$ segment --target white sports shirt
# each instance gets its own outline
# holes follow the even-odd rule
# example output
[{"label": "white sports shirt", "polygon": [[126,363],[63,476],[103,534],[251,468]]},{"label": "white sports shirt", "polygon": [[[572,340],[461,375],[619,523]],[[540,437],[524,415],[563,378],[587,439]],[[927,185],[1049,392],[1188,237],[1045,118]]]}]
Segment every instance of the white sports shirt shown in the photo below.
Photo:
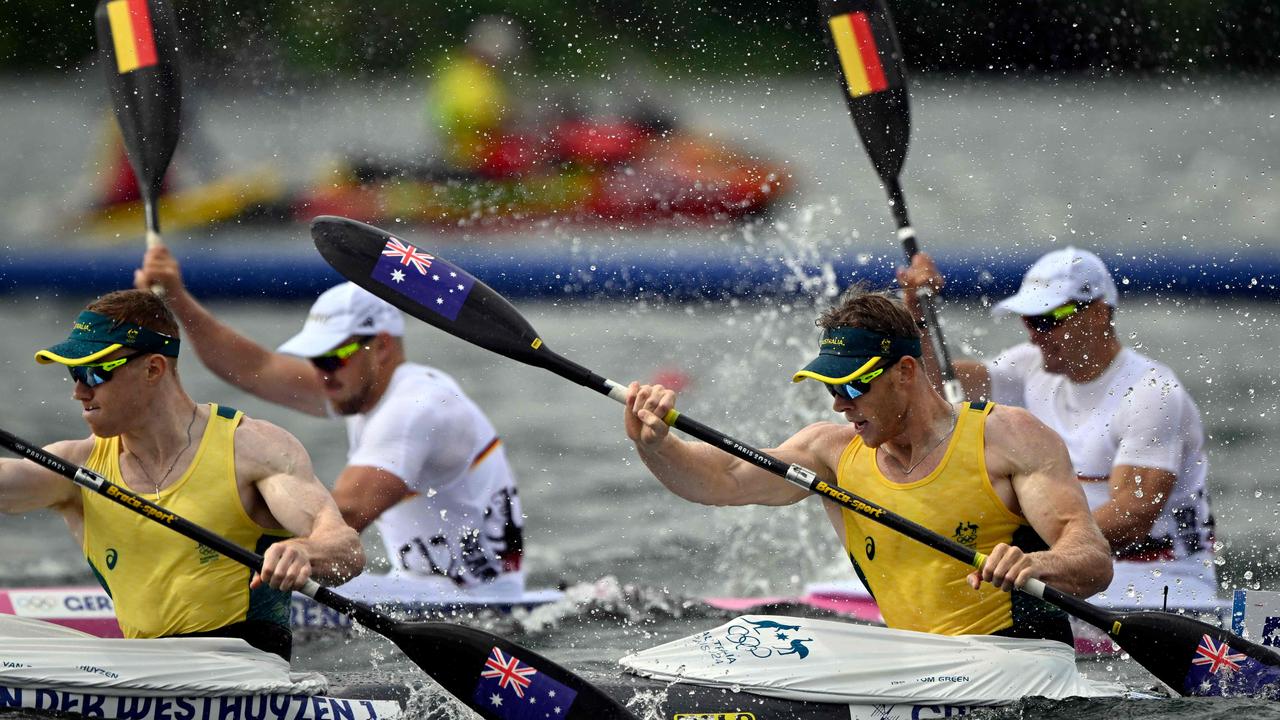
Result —
[{"label": "white sports shirt", "polygon": [[1027,342],[1011,348],[986,364],[991,380],[991,401],[1024,407],[1063,437],[1092,510],[1110,500],[1109,476],[1114,465],[1156,468],[1174,473],[1177,478],[1172,492],[1146,539],[1124,548],[1113,548],[1116,577],[1099,599],[1106,606],[1125,608],[1162,608],[1167,585],[1169,608],[1206,609],[1219,607],[1213,549],[1214,527],[1206,485],[1208,462],[1203,448],[1204,434],[1197,405],[1169,368],[1125,347],[1101,376],[1087,383],[1074,383],[1065,376],[1045,371],[1039,349]]},{"label": "white sports shirt", "polygon": [[348,465],[377,467],[399,477],[412,493],[375,520],[394,572],[446,578],[461,590],[497,585],[516,593],[522,592],[523,519],[514,476],[494,427],[482,411],[463,392],[452,377],[436,369],[411,362],[399,365],[379,403],[369,412],[345,417],[349,440]]}]

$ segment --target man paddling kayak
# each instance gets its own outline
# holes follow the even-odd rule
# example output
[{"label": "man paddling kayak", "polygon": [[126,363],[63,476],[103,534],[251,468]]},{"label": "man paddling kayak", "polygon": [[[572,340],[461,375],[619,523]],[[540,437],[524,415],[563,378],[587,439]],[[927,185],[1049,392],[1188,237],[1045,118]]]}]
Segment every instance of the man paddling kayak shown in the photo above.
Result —
[{"label": "man paddling kayak", "polygon": [[[1111,566],[1106,543],[1089,513],[1084,495],[1074,479],[1065,446],[1055,433],[1022,409],[982,402],[951,405],[938,394],[923,368],[919,328],[903,306],[884,295],[855,289],[818,321],[823,330],[818,357],[793,376],[795,383],[808,378],[823,383],[848,424],[822,422],[805,427],[768,454],[815,471],[820,477],[989,556],[982,569],[968,574],[963,566],[871,520],[829,504],[825,511],[860,577],[875,596],[888,626],[948,635],[981,634],[1073,640],[1065,614],[1023,594],[1005,593],[1035,577],[1081,597],[1093,594],[1111,582]],[[625,416],[626,431],[647,467],[673,493],[697,503],[723,505],[787,505],[809,497],[809,492],[709,445],[684,441],[669,433],[664,417],[675,407],[675,393],[661,386],[631,384]]]},{"label": "man paddling kayak", "polygon": [[[185,290],[177,261],[164,246],[149,250],[134,283],[142,288],[159,283],[202,361],[215,375],[256,396],[315,416],[344,417],[349,441],[348,461],[332,490],[345,521],[359,532],[376,523],[392,569],[425,581],[438,580],[438,600],[469,592],[517,600],[523,593],[523,520],[514,473],[506,457],[505,448],[490,420],[450,376],[440,370],[405,360],[403,316],[394,307],[350,282],[335,286],[317,298],[301,331],[273,353],[220,321]],[[355,584],[374,580],[364,575]],[[405,271],[417,273],[408,263]]]},{"label": "man paddling kayak", "polygon": [[129,290],[104,295],[79,314],[68,339],[36,354],[37,362],[67,365],[74,383],[72,392],[92,433],[88,438],[52,443],[46,450],[89,469],[265,558],[260,574],[102,496],[67,482],[54,472],[26,460],[0,459],[0,511],[17,514],[50,507],[61,514],[81,546],[94,574],[112,596],[121,630],[130,639],[200,635],[242,638],[259,649],[290,657],[289,597],[309,579],[338,583],[361,571],[364,558],[357,534],[345,525],[330,495],[314,475],[308,454],[295,437],[278,427],[224,406],[195,403],[184,390],[176,369],[180,343],[177,322],[159,298],[147,291]]},{"label": "man paddling kayak", "polygon": [[[1211,610],[1217,607],[1214,553],[1214,525],[1206,482],[1208,468],[1200,410],[1171,369],[1119,343],[1114,322],[1119,293],[1102,259],[1087,251],[1069,247],[1046,254],[1028,269],[1018,293],[993,306],[993,315],[1020,315],[1029,339],[986,362],[959,360],[953,366],[968,396],[1024,407],[1062,436],[1096,520],[1110,544],[1115,562],[1115,579],[1100,599],[1103,605],[1121,608],[1162,608],[1167,600],[1170,609]],[[921,318],[915,289],[925,286],[941,288],[944,281],[929,255],[921,253],[899,275],[910,311]],[[926,367],[937,368],[927,350]]]}]

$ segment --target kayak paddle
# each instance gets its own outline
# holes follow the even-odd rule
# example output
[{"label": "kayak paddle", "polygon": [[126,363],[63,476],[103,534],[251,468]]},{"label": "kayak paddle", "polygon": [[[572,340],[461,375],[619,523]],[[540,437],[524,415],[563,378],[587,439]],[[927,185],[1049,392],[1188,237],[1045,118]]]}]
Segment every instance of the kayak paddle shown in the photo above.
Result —
[{"label": "kayak paddle", "polygon": [[[144,204],[147,248],[161,244],[158,199],[167,169],[179,139],[182,94],[180,85],[178,53],[179,36],[175,28],[173,12],[166,0],[99,0],[95,15],[100,56],[105,69],[113,107],[128,158],[137,180]],[[159,293],[158,285],[152,291]]]},{"label": "kayak paddle", "polygon": [[[509,720],[525,708],[511,706],[518,702],[540,702],[539,707],[564,720],[637,720],[636,716],[586,680],[533,651],[482,630],[441,622],[402,622],[309,580],[300,592],[329,607],[347,615],[360,624],[394,642],[408,658],[456,698],[487,720]],[[245,549],[216,534],[177,515],[86,468],[72,464],[0,429],[0,444],[11,451],[172,530],[258,572],[263,564],[262,556]]]},{"label": "kayak paddle", "polygon": [[[501,295],[459,267],[378,228],[349,219],[321,215],[313,220],[310,232],[322,257],[343,276],[415,317],[458,338],[530,366],[543,368],[624,404],[628,388],[591,371],[550,350],[529,322]],[[1118,612],[1103,609],[1033,579],[1019,590],[1048,602],[1102,630],[1153,675],[1182,695],[1273,694],[1280,688],[1280,653],[1214,626],[1176,614],[1150,611]],[[812,470],[786,463],[673,410],[666,419],[669,425],[776,475],[853,512],[873,520],[977,569],[981,567],[987,556],[819,478]]]},{"label": "kayak paddle", "polygon": [[[891,18],[883,0],[820,0],[820,6],[829,30],[828,39],[834,61],[841,70],[840,79],[848,107],[858,133],[889,197],[890,206],[898,229],[897,233],[909,262],[920,250],[910,222],[899,179],[910,139],[910,113],[903,56]],[[934,338],[946,399],[952,403],[964,401],[963,387],[957,379],[936,310],[934,295],[927,287],[919,291],[928,330]]]}]

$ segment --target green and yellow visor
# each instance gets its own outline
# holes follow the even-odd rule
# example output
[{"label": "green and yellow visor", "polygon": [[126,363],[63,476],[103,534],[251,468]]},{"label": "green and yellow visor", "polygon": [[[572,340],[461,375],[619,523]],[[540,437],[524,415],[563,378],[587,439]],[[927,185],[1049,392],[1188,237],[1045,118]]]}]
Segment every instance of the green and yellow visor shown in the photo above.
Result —
[{"label": "green and yellow visor", "polygon": [[178,357],[180,342],[178,338],[162,334],[129,322],[121,322],[96,312],[85,310],[78,315],[67,340],[35,353],[36,362],[42,364],[57,363],[70,366],[93,363],[122,347],[127,347],[143,352],[156,353],[172,357]]},{"label": "green and yellow visor", "polygon": [[846,327],[837,327],[825,330],[820,341],[820,351],[817,357],[793,375],[792,382],[799,382],[805,379],[813,379],[829,385],[841,385],[853,382],[868,373],[881,361],[895,361],[904,356],[920,357],[922,353],[920,337],[891,336],[860,328]]}]

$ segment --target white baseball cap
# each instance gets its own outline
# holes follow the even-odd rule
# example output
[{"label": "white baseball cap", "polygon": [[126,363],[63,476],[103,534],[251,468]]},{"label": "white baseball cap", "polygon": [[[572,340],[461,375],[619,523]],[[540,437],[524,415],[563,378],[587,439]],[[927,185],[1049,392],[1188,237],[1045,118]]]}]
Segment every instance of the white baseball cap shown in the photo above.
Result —
[{"label": "white baseball cap", "polygon": [[1015,314],[1025,316],[1041,315],[1070,302],[1086,302],[1101,299],[1113,308],[1118,306],[1118,292],[1110,273],[1101,259],[1093,253],[1070,246],[1045,254],[1028,269],[1016,294],[996,304],[992,309],[992,315]]},{"label": "white baseball cap", "polygon": [[278,352],[309,358],[319,356],[332,350],[349,337],[366,335],[370,336],[385,332],[395,336],[404,336],[404,321],[401,312],[393,306],[353,283],[348,282],[333,287],[321,294],[312,306],[302,330],[278,348]]}]

